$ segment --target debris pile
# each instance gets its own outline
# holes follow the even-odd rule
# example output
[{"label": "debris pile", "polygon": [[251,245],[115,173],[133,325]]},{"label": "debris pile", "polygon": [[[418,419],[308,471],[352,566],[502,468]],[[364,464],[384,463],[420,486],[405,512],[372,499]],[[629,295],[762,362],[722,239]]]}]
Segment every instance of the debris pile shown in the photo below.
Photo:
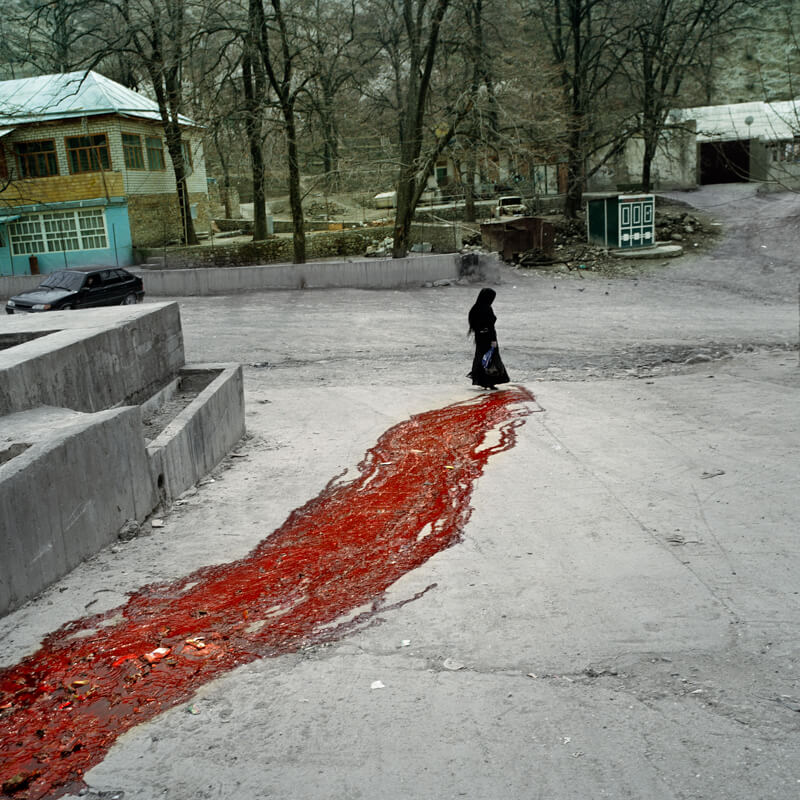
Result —
[{"label": "debris pile", "polygon": [[[584,270],[613,273],[634,268],[631,264],[621,265],[608,248],[588,243],[585,216],[581,213],[576,219],[570,220],[558,214],[546,217],[554,228],[554,248],[551,256],[537,248],[516,254],[511,263],[521,268],[557,269],[562,270]],[[660,243],[680,243],[686,251],[703,247],[714,242],[721,232],[721,227],[704,217],[701,212],[676,203],[669,203],[658,198],[656,205],[656,241]]]},{"label": "debris pile", "polygon": [[711,228],[706,226],[697,216],[685,211],[681,212],[660,212],[656,207],[656,237],[658,242],[666,242],[670,241],[682,243],[686,243],[690,246],[699,241],[703,236],[713,232]]},{"label": "debris pile", "polygon": [[304,209],[305,213],[310,217],[315,217],[321,219],[326,219],[332,217],[337,218],[345,218],[350,212],[346,207],[334,201],[313,200],[305,204]]}]

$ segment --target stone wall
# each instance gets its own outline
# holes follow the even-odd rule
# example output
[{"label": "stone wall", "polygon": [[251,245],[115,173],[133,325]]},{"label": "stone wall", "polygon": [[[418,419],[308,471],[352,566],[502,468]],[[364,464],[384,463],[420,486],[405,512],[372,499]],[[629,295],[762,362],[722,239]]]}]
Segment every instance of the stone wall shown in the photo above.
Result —
[{"label": "stone wall", "polygon": [[[182,235],[177,193],[166,194],[132,195],[128,198],[128,210],[132,243],[138,249],[160,246],[180,239]],[[209,230],[211,222],[209,197],[203,193],[190,193],[190,203],[197,205],[197,216],[194,221],[195,231],[201,233]]]},{"label": "stone wall", "polygon": [[[225,190],[216,179],[210,179],[208,183],[208,192],[211,208],[213,218],[225,218],[225,213],[224,194]],[[231,185],[227,191],[231,214],[235,220],[240,214],[240,200],[239,193],[236,187]]]},{"label": "stone wall", "polygon": [[[290,263],[293,257],[292,242],[290,238],[274,237],[261,242],[231,243],[172,248],[167,250],[165,268],[172,269],[207,267],[231,267],[263,264]],[[387,226],[343,231],[330,231],[308,234],[306,238],[306,256],[307,260],[353,256],[363,256],[369,246],[379,243],[392,235],[392,228]],[[448,253],[455,252],[461,247],[460,231],[454,230],[453,226],[413,225],[411,243],[426,242],[431,243],[433,252]],[[153,249],[152,256],[164,256],[164,251]],[[148,254],[145,250],[142,254],[146,259]]]}]

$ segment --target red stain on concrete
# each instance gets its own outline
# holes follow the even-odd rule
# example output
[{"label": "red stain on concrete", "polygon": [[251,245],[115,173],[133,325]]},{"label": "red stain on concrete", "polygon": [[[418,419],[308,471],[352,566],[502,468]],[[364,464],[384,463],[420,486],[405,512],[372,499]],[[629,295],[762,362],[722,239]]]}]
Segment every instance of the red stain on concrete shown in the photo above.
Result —
[{"label": "red stain on concrete", "polygon": [[240,561],[203,568],[176,582],[145,586],[119,608],[67,624],[46,638],[38,652],[0,673],[0,782],[4,796],[28,800],[57,796],[81,786],[84,772],[101,761],[120,733],[188,699],[199,686],[243,663],[342,635],[365,616],[351,617],[366,603],[376,609],[383,592],[395,581],[459,539],[471,512],[470,495],[490,456],[513,447],[517,428],[534,409],[533,396],[522,388],[512,388],[418,415],[388,430],[360,463],[355,480],[332,480],[319,496],[292,512],[284,524]]}]

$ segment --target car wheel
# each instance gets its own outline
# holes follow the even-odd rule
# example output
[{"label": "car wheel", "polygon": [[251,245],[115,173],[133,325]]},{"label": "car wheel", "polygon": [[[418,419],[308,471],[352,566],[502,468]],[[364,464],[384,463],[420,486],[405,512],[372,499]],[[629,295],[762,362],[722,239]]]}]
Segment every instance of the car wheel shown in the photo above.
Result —
[{"label": "car wheel", "polygon": [[121,304],[126,305],[131,305],[136,304],[137,300],[135,294],[129,293],[131,294],[126,295]]},{"label": "car wheel", "polygon": [[73,310],[74,308],[75,307],[71,304],[67,304],[67,305],[62,306],[60,310],[64,311],[67,310]]}]

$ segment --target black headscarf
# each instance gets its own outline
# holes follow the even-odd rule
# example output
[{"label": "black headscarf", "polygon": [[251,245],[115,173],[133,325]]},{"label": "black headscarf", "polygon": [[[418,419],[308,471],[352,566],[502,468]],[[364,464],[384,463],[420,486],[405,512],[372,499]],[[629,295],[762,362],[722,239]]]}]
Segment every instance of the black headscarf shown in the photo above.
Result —
[{"label": "black headscarf", "polygon": [[480,291],[476,301],[468,313],[469,331],[473,333],[478,330],[493,326],[496,318],[491,305],[496,296],[496,292],[490,288],[483,288]]}]

